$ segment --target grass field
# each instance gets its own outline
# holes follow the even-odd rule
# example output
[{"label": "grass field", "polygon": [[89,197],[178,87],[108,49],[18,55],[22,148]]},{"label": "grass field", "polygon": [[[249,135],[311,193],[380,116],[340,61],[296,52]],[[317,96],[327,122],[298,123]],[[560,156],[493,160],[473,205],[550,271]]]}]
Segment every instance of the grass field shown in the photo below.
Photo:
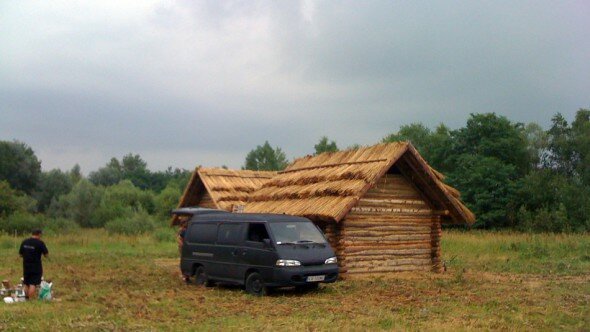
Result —
[{"label": "grass field", "polygon": [[[56,301],[48,303],[34,301],[9,305],[0,303],[0,330],[228,330],[275,330],[386,330],[393,329],[426,330],[487,329],[520,330],[590,330],[590,235],[534,235],[488,232],[467,232],[445,231],[443,237],[443,254],[447,267],[446,273],[402,274],[349,279],[322,287],[318,292],[302,293],[287,290],[262,298],[253,297],[236,287],[203,288],[182,284],[177,271],[177,251],[172,234],[162,230],[155,236],[149,235],[134,237],[111,236],[100,230],[83,230],[80,234],[44,237],[52,256],[44,264],[46,278],[53,278]],[[15,247],[21,240],[3,234],[0,238],[0,279],[10,279],[14,284],[21,276],[21,263]]]}]

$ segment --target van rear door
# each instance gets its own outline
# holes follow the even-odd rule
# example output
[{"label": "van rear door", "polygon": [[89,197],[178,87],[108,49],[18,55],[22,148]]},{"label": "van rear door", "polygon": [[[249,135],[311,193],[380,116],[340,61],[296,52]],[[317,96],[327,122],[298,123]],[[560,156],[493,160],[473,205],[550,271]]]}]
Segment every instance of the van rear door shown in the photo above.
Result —
[{"label": "van rear door", "polygon": [[185,236],[185,240],[182,249],[182,258],[181,263],[183,272],[188,274],[194,272],[193,269],[196,264],[203,265],[208,274],[214,268],[215,264],[214,262],[217,255],[214,244],[217,237],[217,223],[194,222],[189,225]]}]

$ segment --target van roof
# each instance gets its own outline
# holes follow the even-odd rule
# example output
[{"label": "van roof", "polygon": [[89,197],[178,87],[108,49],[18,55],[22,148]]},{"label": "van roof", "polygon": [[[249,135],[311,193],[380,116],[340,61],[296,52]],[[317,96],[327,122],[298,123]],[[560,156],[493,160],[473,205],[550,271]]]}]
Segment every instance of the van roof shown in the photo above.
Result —
[{"label": "van roof", "polygon": [[222,210],[206,208],[198,207],[185,207],[177,209],[171,211],[171,214],[176,215],[191,215],[212,214],[229,214],[229,212]]},{"label": "van roof", "polygon": [[297,217],[283,214],[273,214],[251,213],[231,213],[227,212],[225,213],[212,213],[198,214],[192,218],[191,218],[190,222],[194,222],[223,221],[243,221],[272,222],[280,221],[281,222],[303,222],[310,221],[309,219],[301,217]]}]

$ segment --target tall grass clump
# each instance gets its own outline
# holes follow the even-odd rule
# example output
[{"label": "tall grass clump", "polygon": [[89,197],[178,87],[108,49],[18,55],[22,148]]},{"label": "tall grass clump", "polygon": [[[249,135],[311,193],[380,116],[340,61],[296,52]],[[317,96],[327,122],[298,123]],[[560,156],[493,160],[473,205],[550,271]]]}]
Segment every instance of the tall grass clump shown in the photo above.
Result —
[{"label": "tall grass clump", "polygon": [[156,229],[152,235],[153,238],[158,242],[174,242],[176,238],[176,234],[175,230],[169,227],[165,228],[160,228]]}]

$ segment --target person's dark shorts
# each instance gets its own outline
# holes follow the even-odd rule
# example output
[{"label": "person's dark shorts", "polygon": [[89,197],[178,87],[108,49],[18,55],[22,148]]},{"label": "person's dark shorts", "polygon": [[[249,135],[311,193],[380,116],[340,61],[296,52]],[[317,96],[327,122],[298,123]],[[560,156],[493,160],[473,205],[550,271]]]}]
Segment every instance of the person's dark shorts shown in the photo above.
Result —
[{"label": "person's dark shorts", "polygon": [[24,282],[22,282],[26,285],[40,285],[42,276],[42,273],[37,273],[25,272],[24,275]]}]

